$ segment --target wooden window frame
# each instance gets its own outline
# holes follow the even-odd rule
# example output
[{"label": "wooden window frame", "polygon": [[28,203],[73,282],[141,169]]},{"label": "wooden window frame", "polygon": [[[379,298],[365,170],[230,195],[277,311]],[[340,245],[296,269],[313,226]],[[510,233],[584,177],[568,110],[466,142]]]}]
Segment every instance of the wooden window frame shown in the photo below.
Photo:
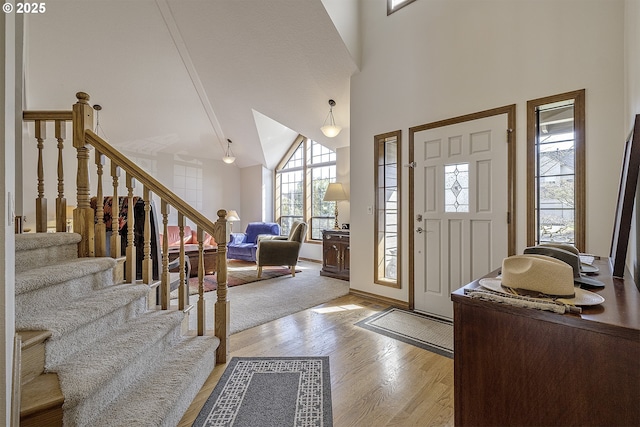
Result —
[{"label": "wooden window frame", "polygon": [[282,216],[280,200],[281,183],[280,177],[284,167],[292,156],[302,144],[303,156],[303,165],[294,169],[301,170],[303,177],[303,220],[308,224],[307,231],[305,238],[305,243],[322,244],[322,237],[315,239],[312,238],[312,219],[322,217],[312,217],[312,203],[311,199],[312,195],[312,170],[317,167],[321,167],[333,165],[337,167],[337,161],[311,164],[311,145],[313,140],[312,139],[299,135],[278,164],[274,171],[275,193],[274,209],[276,220],[280,225]]},{"label": "wooden window frame", "polygon": [[[401,289],[402,241],[402,204],[401,195],[402,191],[401,166],[401,130],[396,131],[390,132],[374,136],[374,192],[375,196],[374,203],[374,234],[376,241],[374,248],[374,283],[385,286]],[[378,172],[379,168],[380,152],[380,146],[386,139],[395,136],[397,145],[396,161],[397,177],[397,210],[396,214],[397,222],[397,245],[396,268],[396,279],[392,280],[380,277],[380,265],[381,259],[384,260],[384,251],[379,252],[378,236],[380,232],[379,226],[380,220],[379,213],[381,209],[378,193],[380,189],[379,182],[380,177]]]},{"label": "wooden window frame", "polygon": [[586,189],[585,120],[585,89],[583,89],[531,100],[527,102],[527,246],[535,246],[536,238],[536,195],[535,191],[536,181],[536,109],[541,106],[553,103],[573,100],[574,104],[575,184],[575,246],[582,252],[586,251]]}]

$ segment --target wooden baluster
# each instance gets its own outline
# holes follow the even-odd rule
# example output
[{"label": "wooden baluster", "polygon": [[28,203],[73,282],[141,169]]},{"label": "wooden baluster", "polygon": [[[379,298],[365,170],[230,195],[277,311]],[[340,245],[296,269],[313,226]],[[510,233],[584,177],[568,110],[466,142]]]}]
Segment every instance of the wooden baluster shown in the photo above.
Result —
[{"label": "wooden baluster", "polygon": [[63,157],[64,140],[66,139],[66,121],[62,120],[55,120],[55,136],[57,141],[58,155],[57,169],[58,179],[58,196],[56,199],[56,232],[67,232],[67,215],[66,210],[67,202],[64,196],[64,180]]},{"label": "wooden baluster", "polygon": [[105,162],[105,156],[96,150],[95,155],[95,163],[97,167],[97,184],[96,207],[96,213],[97,221],[95,227],[95,255],[101,257],[106,256],[106,227],[104,221],[104,202],[102,176],[103,178],[103,169]]},{"label": "wooden baluster", "polygon": [[111,161],[111,172],[113,183],[113,189],[112,210],[111,214],[112,224],[111,223],[112,231],[110,244],[111,258],[119,258],[122,256],[121,247],[121,239],[119,233],[119,221],[120,207],[118,193],[119,179],[121,172],[121,168]]},{"label": "wooden baluster", "polygon": [[144,232],[142,270],[142,281],[146,284],[151,284],[153,277],[153,265],[151,255],[151,227],[150,214],[151,206],[150,201],[151,193],[148,187],[144,184],[143,189],[144,211],[145,214],[144,219]]},{"label": "wooden baluster", "polygon": [[47,232],[47,200],[44,196],[44,178],[43,155],[44,141],[46,138],[46,121],[36,120],[35,123],[35,136],[37,140],[38,157],[37,166],[37,188],[38,196],[36,200],[36,232]]},{"label": "wooden baluster", "polygon": [[161,306],[162,310],[168,310],[170,303],[170,287],[169,258],[168,229],[168,216],[170,209],[168,204],[165,200],[161,200],[161,213],[163,220],[162,258],[162,268],[160,292],[161,296],[160,297]]},{"label": "wooden baluster", "polygon": [[128,190],[127,211],[127,219],[126,217],[128,235],[126,251],[126,258],[125,279],[127,283],[136,283],[136,253],[134,227],[135,227],[134,200],[133,192],[135,185],[135,179],[128,172],[126,175],[126,185]]},{"label": "wooden baluster", "polygon": [[178,306],[179,310],[184,310],[188,304],[189,293],[187,284],[186,283],[188,278],[186,276],[186,264],[184,242],[184,217],[182,213],[178,212],[178,221],[180,241],[180,249],[179,253],[180,265],[180,278],[179,293]]},{"label": "wooden baluster", "polygon": [[79,257],[90,257],[95,255],[95,241],[94,212],[90,205],[89,159],[90,161],[89,148],[85,142],[85,130],[93,128],[93,109],[88,102],[90,98],[89,95],[83,92],[78,92],[76,95],[78,102],[73,105],[73,145],[77,151],[77,158],[78,162],[76,182],[77,188],[77,207],[74,211],[74,232],[78,233],[83,237],[78,245],[78,253]]},{"label": "wooden baluster", "polygon": [[229,354],[230,316],[230,307],[227,298],[227,258],[226,254],[227,248],[227,240],[229,235],[228,222],[226,218],[227,213],[226,210],[217,210],[218,219],[215,224],[214,233],[214,238],[218,246],[216,255],[217,267],[216,273],[217,277],[217,300],[215,304],[215,334],[221,341],[216,353],[216,363],[226,363]]},{"label": "wooden baluster", "polygon": [[197,306],[198,310],[197,325],[198,336],[203,336],[205,332],[205,311],[204,288],[204,257],[203,250],[204,230],[199,226],[197,226],[198,252],[198,294],[199,296]]}]

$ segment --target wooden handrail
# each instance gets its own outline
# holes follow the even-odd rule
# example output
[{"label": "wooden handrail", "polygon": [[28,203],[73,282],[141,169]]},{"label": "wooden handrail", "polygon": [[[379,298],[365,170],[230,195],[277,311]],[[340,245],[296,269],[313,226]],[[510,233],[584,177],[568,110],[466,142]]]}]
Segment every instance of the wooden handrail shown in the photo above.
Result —
[{"label": "wooden handrail", "polygon": [[210,234],[214,235],[214,223],[190,205],[175,194],[165,186],[142,169],[123,154],[114,148],[107,142],[91,130],[85,130],[85,142],[91,145],[97,150],[113,161],[124,170],[146,186],[155,194],[168,203]]},{"label": "wooden handrail", "polygon": [[[117,220],[112,220],[111,253],[106,253],[104,213],[101,201],[104,197],[102,181],[106,158],[109,158],[114,200],[118,200],[118,190],[121,168],[125,173],[127,203],[131,213],[134,205],[134,189],[138,181],[142,186],[145,215],[142,260],[142,282],[151,285],[153,272],[151,261],[150,207],[151,193],[161,199],[161,211],[164,234],[160,244],[163,251],[161,259],[160,307],[163,311],[169,309],[170,289],[168,263],[168,236],[167,229],[169,206],[177,210],[181,237],[180,252],[180,277],[178,308],[188,314],[191,310],[185,268],[184,227],[185,217],[195,223],[198,240],[198,276],[197,333],[202,336],[205,332],[204,275],[204,250],[203,243],[205,231],[213,237],[218,245],[216,273],[218,277],[217,298],[215,305],[214,334],[221,340],[215,355],[218,363],[225,363],[228,356],[230,309],[227,293],[226,245],[229,233],[226,211],[221,209],[217,212],[218,220],[213,222],[170,190],[91,130],[93,126],[93,109],[89,103],[89,95],[79,91],[76,95],[78,100],[70,111],[23,111],[23,120],[35,122],[39,161],[38,174],[38,186],[39,196],[36,201],[37,218],[46,222],[47,205],[44,195],[43,143],[46,138],[46,122],[54,122],[58,153],[58,197],[56,201],[57,231],[66,231],[66,199],[64,195],[64,175],[62,159],[65,137],[66,122],[71,122],[73,130],[73,146],[77,153],[76,197],[77,205],[73,215],[73,229],[82,236],[78,246],[78,257],[106,256],[121,257],[121,251]],[[125,269],[126,282],[133,283],[137,281],[136,260],[136,245],[134,237],[135,217],[129,214]],[[92,146],[95,150],[95,164],[98,179],[95,211],[90,205],[89,153]],[[36,231],[47,231],[45,223]],[[154,299],[156,287],[150,286]]]},{"label": "wooden handrail", "polygon": [[58,120],[67,121],[72,121],[73,117],[73,111],[45,111],[31,110],[23,111],[23,121],[33,121],[37,120],[48,121],[54,121]]}]

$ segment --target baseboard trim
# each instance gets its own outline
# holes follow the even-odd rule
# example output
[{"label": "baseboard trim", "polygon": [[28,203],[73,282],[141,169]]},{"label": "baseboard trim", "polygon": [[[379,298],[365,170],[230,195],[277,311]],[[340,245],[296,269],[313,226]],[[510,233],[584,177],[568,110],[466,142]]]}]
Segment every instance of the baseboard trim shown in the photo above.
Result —
[{"label": "baseboard trim", "polygon": [[409,306],[408,302],[402,301],[387,297],[359,290],[354,289],[350,289],[349,293],[355,296],[371,299],[400,309],[409,310]]}]

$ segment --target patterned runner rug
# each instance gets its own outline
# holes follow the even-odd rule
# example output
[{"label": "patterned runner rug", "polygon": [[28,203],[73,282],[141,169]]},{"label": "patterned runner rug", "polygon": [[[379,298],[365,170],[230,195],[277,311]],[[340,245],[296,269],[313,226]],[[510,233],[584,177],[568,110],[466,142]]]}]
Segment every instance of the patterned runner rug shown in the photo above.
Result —
[{"label": "patterned runner rug", "polygon": [[391,308],[359,321],[356,325],[361,327],[447,357],[453,358],[453,327],[452,323],[441,319],[395,308]]},{"label": "patterned runner rug", "polygon": [[263,357],[259,358],[233,357],[193,424],[194,427],[226,426],[241,427],[281,427],[332,426],[331,386],[329,368],[329,357]]}]

